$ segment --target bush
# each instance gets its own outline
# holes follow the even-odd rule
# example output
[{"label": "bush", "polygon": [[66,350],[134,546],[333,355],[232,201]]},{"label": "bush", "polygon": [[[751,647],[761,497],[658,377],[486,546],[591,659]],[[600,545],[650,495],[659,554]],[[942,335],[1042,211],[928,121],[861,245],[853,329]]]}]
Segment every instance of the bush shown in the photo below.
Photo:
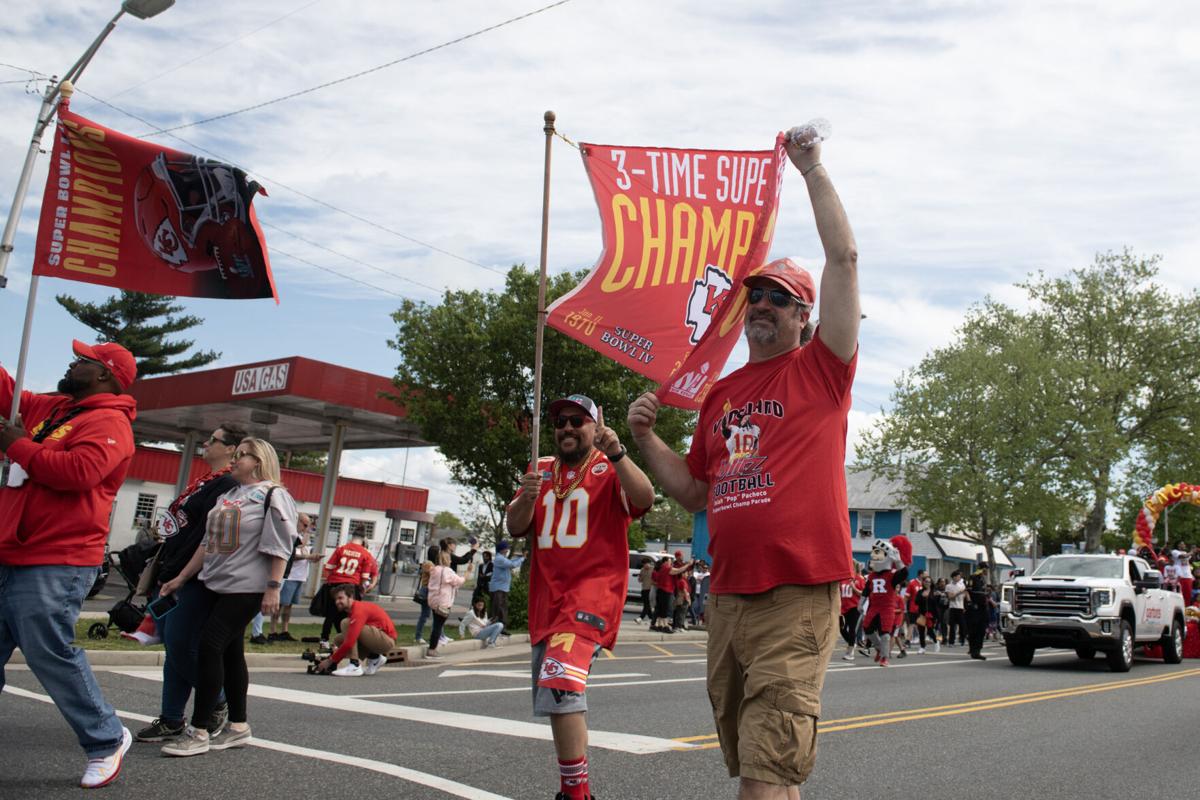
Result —
[{"label": "bush", "polygon": [[529,577],[527,569],[521,569],[514,574],[508,598],[509,616],[509,622],[508,629],[513,630],[526,630],[528,626],[528,599]]}]

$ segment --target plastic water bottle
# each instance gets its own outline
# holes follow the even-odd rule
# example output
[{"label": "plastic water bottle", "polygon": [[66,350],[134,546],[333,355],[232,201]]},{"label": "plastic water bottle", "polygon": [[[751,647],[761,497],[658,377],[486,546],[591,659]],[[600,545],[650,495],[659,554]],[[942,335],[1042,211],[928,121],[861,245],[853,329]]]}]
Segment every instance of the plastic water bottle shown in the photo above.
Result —
[{"label": "plastic water bottle", "polygon": [[792,128],[786,133],[787,141],[791,143],[798,143],[804,150],[815,144],[829,139],[832,134],[832,124],[825,118],[815,118],[804,124]]}]

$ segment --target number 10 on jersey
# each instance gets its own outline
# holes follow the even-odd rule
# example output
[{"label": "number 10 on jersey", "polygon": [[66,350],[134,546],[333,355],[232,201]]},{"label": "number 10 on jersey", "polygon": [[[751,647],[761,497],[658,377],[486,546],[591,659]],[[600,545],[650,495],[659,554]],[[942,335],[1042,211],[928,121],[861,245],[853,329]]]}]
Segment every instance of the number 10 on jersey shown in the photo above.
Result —
[{"label": "number 10 on jersey", "polygon": [[550,549],[557,540],[558,546],[566,548],[581,548],[587,540],[588,512],[588,494],[581,486],[572,491],[560,502],[552,490],[547,492],[542,496],[542,504],[545,508],[543,524],[537,538],[538,549]]}]

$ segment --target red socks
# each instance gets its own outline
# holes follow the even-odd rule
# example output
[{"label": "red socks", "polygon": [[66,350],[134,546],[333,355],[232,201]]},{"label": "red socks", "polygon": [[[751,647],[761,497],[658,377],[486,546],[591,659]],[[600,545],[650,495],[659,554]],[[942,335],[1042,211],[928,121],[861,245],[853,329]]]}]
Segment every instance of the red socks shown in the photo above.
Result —
[{"label": "red socks", "polygon": [[589,790],[587,758],[585,756],[575,760],[568,761],[558,760],[560,775],[560,790],[563,797],[567,800],[588,800]]}]

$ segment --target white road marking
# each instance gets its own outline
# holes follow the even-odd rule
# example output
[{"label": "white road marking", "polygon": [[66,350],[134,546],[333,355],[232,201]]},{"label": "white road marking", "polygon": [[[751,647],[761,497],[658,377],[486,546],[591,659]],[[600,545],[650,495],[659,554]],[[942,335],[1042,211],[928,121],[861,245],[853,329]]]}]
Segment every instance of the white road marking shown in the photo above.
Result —
[{"label": "white road marking", "polygon": [[[470,670],[448,669],[439,674],[439,678],[474,676],[482,676],[516,678],[531,681],[532,677],[530,670]],[[591,679],[606,678],[648,677],[648,673],[627,673],[597,674],[593,673]]]},{"label": "white road marking", "polygon": [[687,664],[706,663],[708,658],[704,657],[703,658],[681,659],[656,659],[656,663],[683,664]]},{"label": "white road marking", "polygon": [[[510,798],[433,775],[375,760],[292,745],[280,742],[266,740],[254,736],[247,745],[327,762],[341,764],[380,773],[439,790],[451,795],[469,800],[512,800]],[[8,685],[3,690],[14,695],[52,704],[53,700],[48,696]],[[150,716],[119,710],[115,710],[118,716],[126,719],[149,723],[154,720]]]},{"label": "white road marking", "polygon": [[[251,696],[332,710],[346,711],[475,731],[547,741],[552,741],[551,727],[547,725],[486,716],[377,702],[360,698],[326,694],[255,684],[251,684],[248,691]],[[615,732],[588,730],[589,745],[606,749],[635,754],[659,753],[679,749],[679,743],[670,739]],[[117,670],[118,674],[155,681],[162,681],[162,671]]]}]

